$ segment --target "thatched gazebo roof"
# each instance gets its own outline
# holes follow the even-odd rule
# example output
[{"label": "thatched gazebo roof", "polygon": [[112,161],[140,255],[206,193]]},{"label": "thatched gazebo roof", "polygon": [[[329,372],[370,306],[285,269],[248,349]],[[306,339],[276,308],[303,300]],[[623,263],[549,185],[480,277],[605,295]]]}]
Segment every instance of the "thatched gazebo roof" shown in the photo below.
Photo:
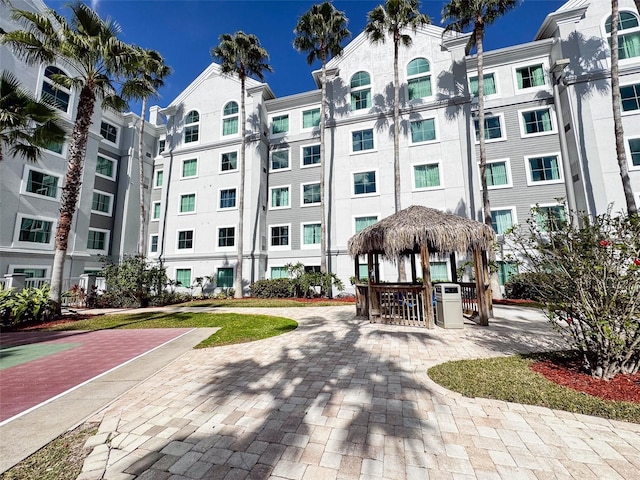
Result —
[{"label": "thatched gazebo roof", "polygon": [[350,239],[348,245],[349,254],[353,257],[370,253],[381,254],[390,261],[399,257],[419,253],[422,246],[428,246],[428,252],[445,254],[470,251],[477,247],[484,251],[489,250],[496,237],[492,228],[480,222],[453,214],[443,212],[439,210],[422,206],[414,205],[383,219],[359,232]]}]

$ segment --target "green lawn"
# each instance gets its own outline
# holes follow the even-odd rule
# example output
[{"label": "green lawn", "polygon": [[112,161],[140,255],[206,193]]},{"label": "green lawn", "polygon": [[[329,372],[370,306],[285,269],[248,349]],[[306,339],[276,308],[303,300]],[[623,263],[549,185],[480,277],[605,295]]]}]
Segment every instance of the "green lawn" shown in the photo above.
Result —
[{"label": "green lawn", "polygon": [[220,327],[220,330],[199,344],[194,348],[200,348],[247,342],[272,337],[291,331],[297,327],[297,322],[287,318],[263,315],[246,315],[231,313],[222,313],[162,312],[141,312],[128,314],[95,316],[88,319],[69,322],[52,326],[46,330],[93,330],[116,329],[161,328],[191,328]]},{"label": "green lawn", "polygon": [[434,381],[444,387],[469,397],[481,397],[539,406],[596,416],[611,419],[640,423],[640,403],[606,401],[553,383],[541,375],[532,371],[529,366],[537,357],[533,356],[518,356],[448,362],[428,369],[428,374]]}]

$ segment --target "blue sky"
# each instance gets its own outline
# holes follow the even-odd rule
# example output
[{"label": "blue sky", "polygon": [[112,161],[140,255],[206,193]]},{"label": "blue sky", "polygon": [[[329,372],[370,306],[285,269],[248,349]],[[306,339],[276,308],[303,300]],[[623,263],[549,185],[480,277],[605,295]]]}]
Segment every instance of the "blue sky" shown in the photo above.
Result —
[{"label": "blue sky", "polygon": [[[151,102],[165,107],[211,63],[210,49],[218,43],[219,34],[233,33],[239,30],[255,34],[269,53],[274,73],[266,75],[266,81],[278,97],[302,92],[315,88],[310,72],[319,66],[308,67],[305,55],[297,53],[292,47],[293,31],[299,17],[318,1],[268,0],[205,0],[86,0],[103,17],[112,16],[123,27],[121,37],[124,41],[160,51],[174,71],[160,91],[161,98]],[[486,35],[486,49],[495,49],[532,40],[547,14],[559,8],[566,1],[550,0],[525,0],[514,10],[488,29]],[[367,13],[383,1],[357,0],[335,0],[333,4],[349,18],[349,28],[354,37],[364,29]],[[440,25],[443,1],[422,1],[421,11],[431,17],[433,24]],[[48,6],[64,13],[67,0],[45,0]],[[139,114],[139,105],[131,104],[132,110]]]}]

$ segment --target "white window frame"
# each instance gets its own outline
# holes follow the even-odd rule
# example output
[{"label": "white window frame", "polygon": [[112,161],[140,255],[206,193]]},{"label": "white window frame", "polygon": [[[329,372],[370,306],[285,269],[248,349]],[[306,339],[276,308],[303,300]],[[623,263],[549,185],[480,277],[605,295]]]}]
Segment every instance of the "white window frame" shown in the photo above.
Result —
[{"label": "white window frame", "polygon": [[629,141],[632,140],[640,140],[640,135],[632,135],[628,136],[624,137],[625,150],[627,158],[628,164],[628,169],[631,171],[636,171],[640,170],[640,165],[635,166],[632,161],[630,144]]},{"label": "white window frame", "polygon": [[[292,162],[291,153],[291,148],[278,148],[270,151],[269,156],[269,172],[277,173],[278,172],[290,171]],[[282,152],[287,150],[288,162],[288,167],[285,168],[275,169],[272,168],[273,164],[272,157],[274,152]]]},{"label": "white window frame", "polygon": [[[437,190],[441,190],[445,188],[444,184],[442,163],[441,159],[436,161],[425,162],[423,161],[410,164],[411,168],[411,190],[415,192],[421,192]],[[440,185],[433,187],[425,187],[417,188],[415,185],[415,167],[424,165],[438,165],[438,171],[439,175]]]},{"label": "white window frame", "polygon": [[366,213],[362,214],[352,215],[352,219],[351,223],[352,227],[352,233],[355,234],[359,232],[356,232],[356,220],[360,218],[367,217],[376,217],[376,222],[380,221],[380,213]]},{"label": "white window frame", "polygon": [[[268,200],[269,210],[277,210],[290,209],[293,201],[292,194],[291,184],[286,185],[277,185],[269,188],[269,195]],[[281,189],[283,188],[287,188],[289,193],[289,200],[287,206],[272,206],[272,200],[273,190],[277,189]]]},{"label": "white window frame", "polygon": [[[622,101],[621,103],[621,115],[624,116],[636,115],[640,114],[640,108],[634,110],[624,111],[622,107]],[[633,87],[637,86],[639,90],[640,88],[640,81],[638,82],[633,82],[625,83],[620,85],[620,89],[627,87]]]},{"label": "white window frame", "polygon": [[[98,254],[104,254],[108,252],[110,240],[111,231],[103,229],[93,227],[89,227],[87,231],[87,251],[91,253]],[[105,249],[93,249],[89,248],[88,235],[89,231],[95,231],[101,233],[105,233]]]},{"label": "white window frame", "polygon": [[43,153],[59,158],[63,158],[66,159],[67,153],[67,142],[65,141],[63,142],[62,143],[62,149],[61,153],[56,152],[47,148],[48,147],[43,147]]},{"label": "white window frame", "polygon": [[452,281],[451,276],[451,268],[450,259],[447,257],[441,257],[435,254],[434,258],[429,258],[430,268],[431,270],[431,264],[436,263],[442,263],[446,264],[447,278],[446,282],[435,282],[438,283],[445,283],[450,282]]},{"label": "white window frame", "polygon": [[[418,56],[413,57],[406,62],[404,66],[404,74],[406,79],[406,83],[404,87],[404,93],[408,103],[414,104],[432,100],[434,96],[434,87],[432,79],[433,75],[433,69],[432,71],[433,63],[426,56],[422,56],[418,55]],[[409,91],[409,81],[412,80],[421,78],[424,77],[428,77],[431,87],[431,95],[414,99],[409,99],[410,92]],[[426,60],[429,65],[429,72],[410,75],[407,74],[408,69],[408,65],[413,61],[420,58]]]},{"label": "white window frame", "polygon": [[[114,198],[114,194],[95,189],[92,192],[92,196],[91,213],[103,216],[112,217],[113,215]],[[98,211],[93,209],[93,194],[96,193],[109,197],[110,197],[109,206],[109,211],[107,212]]]},{"label": "white window frame", "polygon": [[[272,272],[274,268],[279,268],[277,269],[285,268],[286,270],[286,266],[284,265],[269,265],[269,275],[268,279],[273,279]],[[287,277],[278,277],[281,278],[289,278],[288,271],[287,273]]]},{"label": "white window frame", "polygon": [[[50,201],[59,202],[61,195],[63,178],[62,176],[34,166],[30,164],[25,164],[21,181],[20,193],[24,195]],[[29,175],[30,171],[35,171],[50,176],[58,178],[58,182],[56,190],[56,197],[51,197],[49,196],[27,191]]]},{"label": "white window frame", "polygon": [[[234,173],[238,172],[238,168],[240,159],[239,157],[240,157],[238,150],[228,150],[230,151],[225,151],[220,153],[219,162],[219,173],[222,175]],[[224,170],[222,169],[223,161],[223,155],[233,154],[234,152],[236,155],[236,168],[234,169]]]},{"label": "white window frame", "polygon": [[[188,192],[180,193],[179,196],[178,206],[178,210],[177,214],[181,216],[184,215],[193,215],[197,213],[197,192],[193,191],[195,192]],[[182,197],[187,195],[194,195],[194,210],[190,212],[182,212],[180,211],[181,207]]]},{"label": "white window frame", "polygon": [[50,272],[51,266],[49,265],[9,265],[8,270],[9,274],[16,274],[15,269],[41,269],[45,272],[43,277],[30,277],[36,279],[50,279]]},{"label": "white window frame", "polygon": [[[150,216],[151,217],[150,221],[159,221],[162,217],[162,202],[160,201],[153,201],[151,205]],[[160,205],[160,215],[157,219],[153,217],[155,208],[153,207],[156,205]]]},{"label": "white window frame", "polygon": [[[512,175],[510,162],[510,158],[503,158],[499,159],[495,159],[487,160],[486,163],[487,165],[495,163],[500,163],[504,162],[507,175],[507,183],[503,185],[491,186],[487,186],[487,190],[498,190],[513,187],[512,179]],[[480,186],[481,184],[481,177],[480,164],[478,161],[478,180]]]},{"label": "white window frame", "polygon": [[[304,244],[304,227],[311,225],[317,225],[321,227],[321,222],[304,222],[300,224],[300,249],[319,249],[321,244],[321,238],[318,243],[312,244]],[[323,234],[320,230],[320,236]]]},{"label": "white window frame", "polygon": [[[176,282],[177,280],[177,271],[180,270],[189,270],[190,274],[189,276],[190,278],[190,282],[193,283],[194,278],[192,278],[193,276],[193,268],[191,265],[187,266],[176,265],[174,268],[174,278]],[[184,286],[186,285],[182,285],[177,287],[178,288],[182,288],[189,289],[190,285]]]},{"label": "white window frame", "polygon": [[[373,168],[375,169],[370,169],[355,171],[351,173],[351,190],[352,198],[364,198],[376,196],[380,196],[380,178],[379,173],[377,168]],[[357,194],[355,192],[355,174],[368,173],[370,172],[374,172],[376,181],[376,192]]]},{"label": "white window frame", "polygon": [[[176,238],[175,249],[176,253],[193,253],[195,249],[195,228],[186,228],[182,229],[176,230]],[[179,248],[179,238],[181,232],[186,232],[191,230],[192,234],[192,248]]]},{"label": "white window frame", "polygon": [[[201,143],[201,137],[200,133],[203,131],[200,128],[201,125],[202,115],[198,109],[192,108],[185,114],[183,124],[182,141],[184,146],[190,146],[197,145]],[[186,132],[187,128],[197,126],[198,136],[198,140],[186,142]],[[191,112],[196,112],[198,115],[198,121],[189,123],[186,123],[187,117]]]},{"label": "white window frame", "polygon": [[320,156],[320,162],[312,164],[306,165],[304,165],[304,149],[308,147],[318,147],[322,146],[318,143],[311,143],[313,144],[308,144],[300,146],[300,169],[313,168],[318,167],[322,164],[321,163],[322,160]]},{"label": "white window frame", "polygon": [[301,111],[300,116],[300,127],[302,132],[310,132],[316,129],[320,129],[320,126],[304,127],[304,113],[317,110],[321,112],[321,108],[319,104],[318,106],[307,108]]},{"label": "white window frame", "polygon": [[[218,190],[217,201],[218,199],[217,206],[217,210],[220,211],[230,211],[237,210],[238,208],[238,188],[235,186],[228,186],[225,188],[221,188]],[[223,190],[233,190],[231,189],[235,190],[236,195],[235,204],[233,207],[221,207],[221,194]]]},{"label": "white window frame", "polygon": [[65,111],[53,106],[60,116],[64,118],[71,118],[74,113],[75,97],[74,91],[53,83],[52,80],[45,76],[45,72],[48,67],[55,67],[61,70],[65,75],[69,76],[66,70],[57,65],[52,63],[50,64],[44,63],[41,67],[38,76],[38,99],[47,103],[43,96],[43,82],[46,82],[58,89],[69,95],[68,109]]},{"label": "white window frame", "polygon": [[[411,120],[409,123],[409,130],[408,134],[409,138],[409,146],[416,146],[432,144],[440,142],[439,137],[439,129],[438,120],[437,116],[429,117]],[[434,120],[434,126],[435,136],[434,140],[430,140],[415,142],[413,142],[411,130],[411,124],[421,121],[427,121]]]},{"label": "white window frame", "polygon": [[[553,152],[549,152],[524,156],[525,162],[525,166],[527,181],[527,185],[530,186],[548,185],[555,184],[564,184],[564,176],[561,153],[557,151]],[[556,156],[558,165],[559,175],[560,178],[555,180],[541,181],[533,181],[531,173],[530,161],[529,160],[533,158],[545,157],[549,157],[551,156]]]},{"label": "white window frame", "polygon": [[[167,150],[167,141],[166,137],[162,137],[158,139],[157,148],[157,155],[155,156],[159,157],[163,155],[161,154]],[[164,142],[164,145],[163,150],[160,150],[160,142]]]},{"label": "white window frame", "polygon": [[[164,176],[164,172],[163,167],[162,169],[158,169],[154,172],[153,189],[162,189],[164,184],[165,179]],[[162,185],[158,185],[158,173],[162,173],[163,175]]]},{"label": "white window frame", "polygon": [[96,168],[97,166],[97,158],[98,156],[110,161],[113,163],[112,176],[103,175],[96,170],[95,175],[98,177],[104,178],[115,182],[116,178],[118,169],[118,160],[111,157],[100,152],[96,156]]},{"label": "white window frame", "polygon": [[[619,7],[619,14],[626,12],[633,14],[638,20],[639,26],[631,29],[618,30],[618,35],[619,39],[623,35],[636,33],[640,34],[640,12],[635,12],[633,8],[623,7]],[[610,42],[611,34],[606,32],[606,23],[611,15],[610,10],[609,10],[601,22],[600,28],[604,42],[607,46],[607,48],[611,53]],[[637,62],[640,57],[636,56],[637,57],[625,58],[619,58],[619,63],[623,65]],[[611,62],[611,58],[610,55],[606,57],[610,68]]]},{"label": "white window frame", "polygon": [[[220,225],[216,226],[215,246],[215,250],[218,251],[228,252],[237,251],[237,244],[238,238],[237,223],[232,225]],[[231,247],[225,246],[223,247],[219,246],[219,233],[222,228],[234,228],[234,245]]]},{"label": "white window frame", "polygon": [[[364,128],[360,128],[349,131],[349,145],[350,155],[362,155],[377,152],[377,144],[378,144],[376,136],[375,127],[366,127]],[[368,131],[366,130],[371,130],[373,137],[373,148],[364,150],[354,151],[353,148],[353,133]]]},{"label": "white window frame", "polygon": [[[354,72],[348,77],[349,81],[349,85],[348,98],[347,102],[350,114],[353,115],[361,114],[365,114],[369,112],[373,106],[373,97],[374,87],[373,76],[370,71],[363,69],[359,69]],[[357,109],[355,110],[351,108],[351,96],[353,92],[356,92],[366,90],[366,89],[370,90],[371,104],[367,108]],[[369,85],[352,88],[351,86],[351,80],[355,74],[360,72],[368,73],[370,82]]]},{"label": "white window frame", "polygon": [[[507,210],[511,211],[512,222],[512,226],[517,226],[518,224],[517,214],[517,210],[515,206],[505,206],[503,207],[493,207],[489,210],[492,212],[496,211],[503,211]],[[497,237],[499,238],[503,238],[505,234],[500,234],[496,233]]]},{"label": "white window frame", "polygon": [[[199,157],[195,156],[197,157],[192,157],[181,159],[180,164],[180,180],[185,180],[198,178],[199,174],[200,161]],[[191,176],[183,176],[184,168],[184,163],[187,161],[191,161],[193,160],[197,161],[196,162],[196,171],[195,175]]]},{"label": "white window frame", "polygon": [[300,184],[300,207],[304,208],[311,207],[316,207],[321,205],[321,201],[316,202],[308,204],[304,204],[304,187],[310,185],[320,185],[319,181],[315,182],[307,182]]},{"label": "white window frame", "polygon": [[[293,241],[292,234],[291,223],[279,223],[275,224],[270,224],[268,227],[268,250],[274,251],[283,250],[281,251],[291,250],[292,239]],[[288,245],[284,246],[274,246],[271,244],[272,236],[272,227],[288,227]]]},{"label": "white window frame", "polygon": [[[291,124],[291,115],[287,112],[280,112],[269,115],[269,119],[268,123],[269,127],[269,134],[270,138],[281,138],[289,134],[290,134]],[[273,133],[273,122],[275,118],[287,117],[287,131],[278,133]]]},{"label": "white window frame", "polygon": [[[533,58],[525,62],[521,62],[511,66],[513,84],[515,95],[524,94],[531,92],[534,92],[542,90],[549,90],[551,87],[551,82],[549,76],[549,66],[548,59],[541,57],[537,58]],[[541,65],[543,70],[544,80],[544,84],[540,86],[521,88],[518,87],[517,70],[528,67],[536,66]]]},{"label": "white window frame", "polygon": [[[498,70],[494,69],[487,69],[483,71],[483,76],[493,75],[496,93],[487,95],[485,93],[484,99],[489,100],[500,97],[501,93],[499,79]],[[474,98],[477,102],[478,97],[473,95],[471,91],[471,79],[478,76],[477,70],[470,72],[468,72],[468,86],[470,98],[473,100]]]},{"label": "white window frame", "polygon": [[[490,139],[485,139],[485,144],[492,143],[502,142],[507,140],[506,128],[506,124],[504,120],[504,111],[496,114],[489,114],[485,115],[485,121],[490,118],[499,118],[500,125],[501,137]],[[476,140],[476,131],[475,122],[480,121],[479,116],[472,116],[471,121],[471,129],[475,145],[480,145],[479,134]],[[486,133],[486,126],[485,131]]]},{"label": "white window frame", "polygon": [[[56,218],[46,217],[38,215],[32,215],[20,213],[17,216],[14,231],[14,238],[12,246],[14,246],[32,249],[45,250],[51,250],[55,243],[55,239],[58,219]],[[21,241],[19,239],[22,221],[25,218],[50,222],[52,223],[50,238],[48,243],[29,242]]]},{"label": "white window frame", "polygon": [[[557,123],[556,118],[555,111],[551,105],[542,106],[529,108],[518,110],[518,118],[521,138],[530,138],[557,134],[558,132]],[[552,129],[548,131],[541,132],[528,134],[524,127],[523,120],[524,122],[523,114],[526,113],[536,111],[541,111],[543,110],[548,110],[550,116]]]},{"label": "white window frame", "polygon": [[[109,121],[101,120],[100,129],[100,135],[104,141],[112,145],[116,145],[117,146],[119,145],[120,137],[120,128]],[[102,136],[102,125],[103,123],[116,129],[116,140],[114,141],[109,140],[105,137]]]},{"label": "white window frame", "polygon": [[[554,207],[563,206],[565,213],[566,221],[569,221],[569,215],[567,211],[567,207],[565,204],[556,202],[549,202],[547,203],[542,203],[534,204],[530,205],[530,209],[529,211],[530,215],[533,219],[534,224],[537,228],[537,214],[535,211],[536,208]],[[540,232],[547,235],[553,232],[543,231],[541,230]]]},{"label": "white window frame", "polygon": [[[148,252],[149,256],[157,256],[159,255],[160,247],[160,237],[159,233],[154,233],[149,235]],[[154,236],[157,237],[157,247],[158,247],[157,251],[153,252],[151,249],[152,243],[152,239]]]},{"label": "white window frame", "polygon": [[[225,102],[221,109],[220,132],[220,138],[229,138],[240,137],[242,129],[240,114],[240,102],[234,99],[230,99]],[[235,117],[238,119],[238,132],[231,134],[224,134],[224,121]],[[237,113],[225,115],[224,110],[227,105],[233,102],[235,102],[238,108],[238,112]]]}]

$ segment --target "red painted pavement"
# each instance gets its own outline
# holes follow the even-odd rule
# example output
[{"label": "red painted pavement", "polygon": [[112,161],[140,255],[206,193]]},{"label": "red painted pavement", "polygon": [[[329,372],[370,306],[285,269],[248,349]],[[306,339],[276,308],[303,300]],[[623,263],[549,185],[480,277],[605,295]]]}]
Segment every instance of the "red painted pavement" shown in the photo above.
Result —
[{"label": "red painted pavement", "polygon": [[37,343],[80,343],[77,347],[22,364],[0,370],[0,422],[12,417],[134,358],[184,334],[191,329],[137,329],[133,330],[107,330],[87,332],[74,331],[68,332],[27,332],[1,333],[0,345],[4,347]]}]

